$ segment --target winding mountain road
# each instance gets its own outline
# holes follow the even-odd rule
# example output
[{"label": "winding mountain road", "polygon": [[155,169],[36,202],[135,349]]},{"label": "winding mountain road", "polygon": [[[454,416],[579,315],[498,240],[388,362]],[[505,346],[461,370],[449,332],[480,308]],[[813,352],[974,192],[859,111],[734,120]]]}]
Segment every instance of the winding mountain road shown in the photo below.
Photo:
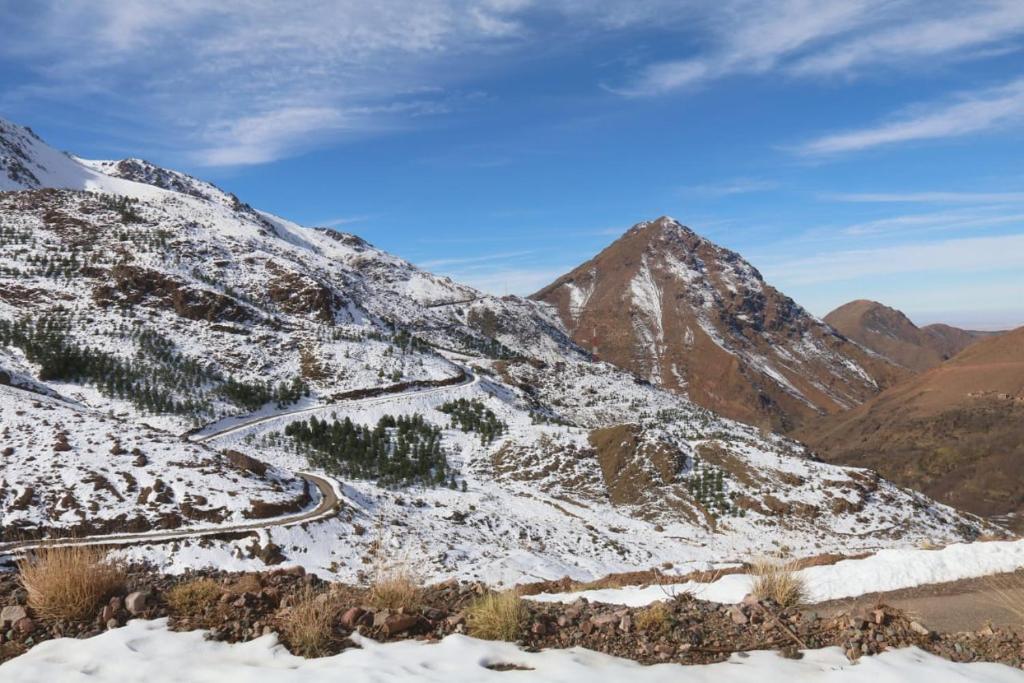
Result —
[{"label": "winding mountain road", "polygon": [[[341,500],[337,482],[324,476],[307,472],[295,472],[296,476],[315,486],[321,499],[314,508],[303,512],[238,524],[159,530],[137,533],[112,534],[65,538],[40,539],[5,543],[0,543],[0,565],[6,559],[15,558],[38,548],[148,544],[187,540],[204,537],[242,533],[319,521],[334,515]],[[319,411],[351,404],[370,405],[391,401],[401,394],[429,395],[476,383],[479,379],[467,369],[463,368],[463,381],[430,388],[416,387],[404,391],[369,397],[351,399],[262,416],[231,424],[210,433],[186,435],[193,442],[205,443],[241,430],[288,416]]]}]

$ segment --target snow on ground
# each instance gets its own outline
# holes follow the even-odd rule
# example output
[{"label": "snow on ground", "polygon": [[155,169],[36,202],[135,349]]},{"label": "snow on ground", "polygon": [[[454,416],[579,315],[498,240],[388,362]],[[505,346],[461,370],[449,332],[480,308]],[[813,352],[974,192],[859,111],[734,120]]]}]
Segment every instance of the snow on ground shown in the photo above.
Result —
[{"label": "snow on ground", "polygon": [[[796,572],[805,582],[808,594],[807,601],[813,603],[983,576],[1014,571],[1024,566],[1024,541],[993,541],[951,545],[938,550],[910,549],[887,549],[862,559],[843,560],[833,565],[810,567]],[[577,592],[539,595],[530,598],[542,602],[571,602],[581,597],[592,601],[637,607],[668,599],[675,595],[688,592],[701,599],[730,604],[737,603],[751,590],[753,577],[746,574],[731,574],[710,583],[687,582],[669,585],[634,586]]]},{"label": "snow on ground", "polygon": [[[136,621],[87,640],[63,639],[41,643],[27,653],[0,666],[0,678],[7,683],[47,681],[105,683],[145,682],[238,683],[264,681],[314,683],[343,680],[394,683],[414,680],[450,683],[478,683],[484,681],[532,681],[546,683],[634,681],[638,683],[785,683],[814,680],[824,683],[904,683],[908,681],[1010,683],[1024,681],[1024,672],[1002,665],[987,663],[953,663],[914,648],[891,651],[850,663],[838,647],[806,651],[802,660],[787,659],[763,650],[717,664],[688,666],[665,664],[649,666],[579,648],[526,653],[510,643],[488,642],[454,634],[435,644],[409,640],[382,645],[359,635],[351,636],[362,646],[328,658],[305,660],[289,654],[272,634],[241,645],[207,641],[201,631],[179,633],[166,630],[166,621]],[[526,670],[496,671],[488,667],[503,664],[520,666]]]}]

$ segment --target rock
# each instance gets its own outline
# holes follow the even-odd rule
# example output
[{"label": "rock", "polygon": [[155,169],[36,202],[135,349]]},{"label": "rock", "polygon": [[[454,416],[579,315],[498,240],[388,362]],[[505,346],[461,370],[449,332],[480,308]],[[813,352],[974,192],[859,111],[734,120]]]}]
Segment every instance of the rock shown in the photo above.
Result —
[{"label": "rock", "polygon": [[545,636],[548,632],[548,626],[543,622],[539,621],[532,624],[531,629],[530,628],[532,634],[539,636]]},{"label": "rock", "polygon": [[30,634],[36,629],[35,621],[28,617],[24,617],[16,622],[14,625],[14,630],[23,636]]},{"label": "rock", "polygon": [[137,591],[128,595],[125,599],[125,609],[134,616],[142,614],[147,608],[152,596],[149,591]]},{"label": "rock", "polygon": [[929,636],[931,632],[925,627],[919,623],[915,621],[911,621],[909,625],[910,629],[922,636]]},{"label": "rock", "polygon": [[585,621],[580,625],[580,629],[583,634],[588,635],[592,633],[595,629],[595,625],[590,621]]},{"label": "rock", "polygon": [[627,613],[621,617],[619,625],[619,629],[625,633],[629,633],[632,629],[633,624],[631,616]]},{"label": "rock", "polygon": [[397,614],[391,616],[385,621],[384,628],[385,633],[390,636],[408,631],[419,623],[419,617],[414,615]]},{"label": "rock", "polygon": [[117,619],[111,618],[105,622],[107,630],[112,630],[118,628],[120,625]]},{"label": "rock", "polygon": [[746,624],[749,620],[747,616],[739,606],[734,606],[729,609],[729,615],[734,624],[741,625]]},{"label": "rock", "polygon": [[591,620],[594,625],[598,627],[613,623],[620,619],[615,613],[607,613],[596,616]]},{"label": "rock", "polygon": [[358,607],[352,607],[344,613],[341,619],[341,624],[346,628],[350,630],[354,630],[360,619],[365,614],[365,610]]},{"label": "rock", "polygon": [[387,620],[391,615],[390,610],[384,609],[373,614],[373,628],[380,628],[384,626]]},{"label": "rock", "polygon": [[742,598],[741,604],[747,606],[751,606],[758,605],[760,601],[754,594],[748,593]]},{"label": "rock", "polygon": [[28,616],[26,609],[22,605],[5,606],[0,612],[0,630],[13,626],[15,623]]}]

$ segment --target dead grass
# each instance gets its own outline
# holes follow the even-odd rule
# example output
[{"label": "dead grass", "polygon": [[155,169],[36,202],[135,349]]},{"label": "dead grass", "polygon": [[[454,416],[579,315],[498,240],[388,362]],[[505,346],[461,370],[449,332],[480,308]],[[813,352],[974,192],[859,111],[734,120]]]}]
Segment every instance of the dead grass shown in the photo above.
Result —
[{"label": "dead grass", "polygon": [[297,603],[286,611],[281,622],[281,629],[293,653],[305,657],[319,657],[332,654],[338,637],[334,629],[334,621],[339,612],[339,606],[330,593],[316,591],[307,587]]},{"label": "dead grass", "polygon": [[223,593],[223,587],[214,580],[207,578],[199,578],[175,585],[165,593],[165,599],[172,613],[184,616],[189,616],[201,614],[209,604],[215,603]]},{"label": "dead grass", "polygon": [[18,563],[19,580],[28,594],[28,604],[36,614],[46,619],[79,621],[93,618],[106,601],[124,588],[126,575],[122,567],[106,560],[106,551],[96,547],[65,547],[61,548],[42,548]]},{"label": "dead grass", "polygon": [[653,635],[657,635],[668,631],[670,623],[670,613],[664,602],[659,601],[652,604],[646,608],[637,612],[635,616],[635,624],[638,630],[647,632]]},{"label": "dead grass", "polygon": [[489,593],[473,601],[466,610],[466,617],[469,634],[474,637],[489,640],[514,641],[518,638],[526,612],[520,597],[514,590],[500,593]]},{"label": "dead grass", "polygon": [[402,607],[409,609],[414,609],[420,606],[423,594],[422,579],[405,562],[383,567],[379,566],[375,571],[367,598],[370,605],[375,608],[382,609],[396,609]]},{"label": "dead grass", "polygon": [[796,606],[806,599],[806,586],[803,580],[797,573],[797,564],[792,561],[784,562],[769,560],[759,560],[751,563],[751,572],[754,577],[752,592],[758,599],[770,599],[782,606],[787,607]]}]

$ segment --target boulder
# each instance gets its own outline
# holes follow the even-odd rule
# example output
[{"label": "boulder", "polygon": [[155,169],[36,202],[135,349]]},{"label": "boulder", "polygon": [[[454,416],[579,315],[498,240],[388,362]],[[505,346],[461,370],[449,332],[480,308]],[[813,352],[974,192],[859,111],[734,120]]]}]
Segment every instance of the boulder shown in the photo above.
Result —
[{"label": "boulder", "polygon": [[128,595],[125,599],[125,609],[134,616],[142,614],[147,608],[151,600],[152,596],[149,591],[137,591]]}]

